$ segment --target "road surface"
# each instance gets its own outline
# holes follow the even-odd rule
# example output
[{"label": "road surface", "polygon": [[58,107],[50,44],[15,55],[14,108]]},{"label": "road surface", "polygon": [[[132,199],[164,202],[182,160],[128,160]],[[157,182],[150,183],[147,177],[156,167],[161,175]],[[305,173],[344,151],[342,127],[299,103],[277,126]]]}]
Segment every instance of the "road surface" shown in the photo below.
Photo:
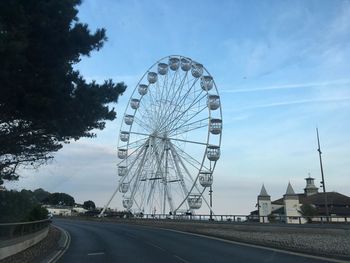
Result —
[{"label": "road surface", "polygon": [[326,262],[318,259],[299,256],[286,253],[278,252],[266,249],[234,244],[208,238],[155,228],[131,225],[102,222],[58,219],[54,219],[54,224],[63,228],[68,231],[71,237],[71,242],[69,248],[59,261],[59,263],[95,262],[110,262],[135,263],[140,262],[145,263],[149,262],[156,263],[216,263],[233,262],[241,263],[267,262],[296,263],[301,262],[305,263]]}]

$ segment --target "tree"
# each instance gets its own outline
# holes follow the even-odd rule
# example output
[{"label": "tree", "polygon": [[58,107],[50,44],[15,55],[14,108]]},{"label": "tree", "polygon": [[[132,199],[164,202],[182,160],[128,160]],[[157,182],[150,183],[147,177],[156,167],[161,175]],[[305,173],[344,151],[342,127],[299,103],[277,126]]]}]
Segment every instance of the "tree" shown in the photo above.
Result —
[{"label": "tree", "polygon": [[0,223],[4,223],[17,222],[26,221],[28,220],[28,216],[31,211],[37,204],[35,199],[32,194],[32,192],[27,190],[23,190],[19,192],[11,190],[12,191],[0,191]]},{"label": "tree", "polygon": [[34,189],[33,194],[34,196],[37,201],[38,202],[40,203],[47,198],[50,194],[50,193],[46,191],[41,188],[39,188],[35,190]]},{"label": "tree", "polygon": [[276,222],[276,218],[275,214],[270,213],[268,216],[268,221],[271,223],[275,223]]},{"label": "tree", "polygon": [[77,6],[81,4],[80,0],[5,0],[0,2],[0,95],[0,185],[5,180],[15,180],[19,178],[18,167],[38,167],[53,158],[53,153],[62,148],[63,144],[84,137],[95,137],[94,129],[102,130],[105,126],[105,121],[115,119],[116,115],[114,108],[110,109],[108,104],[117,102],[119,95],[123,93],[126,87],[123,83],[115,83],[111,80],[105,81],[102,85],[95,82],[88,83],[73,66],[80,61],[82,56],[89,56],[93,50],[99,50],[107,39],[105,29],[98,29],[95,33],[90,32],[87,25],[80,23],[77,17]]},{"label": "tree", "polygon": [[83,203],[83,208],[89,210],[94,210],[96,207],[94,202],[90,200],[86,201]]},{"label": "tree", "polygon": [[318,212],[315,206],[311,204],[303,204],[300,208],[299,213],[306,219],[308,223],[312,223],[312,221],[313,217],[318,215]]},{"label": "tree", "polygon": [[52,205],[56,205],[73,206],[75,203],[75,201],[73,197],[65,193],[51,193],[43,202],[46,204]]},{"label": "tree", "polygon": [[25,219],[27,219],[24,221],[34,221],[48,219],[48,210],[46,208],[42,207],[40,206],[42,205],[37,204],[31,209]]}]

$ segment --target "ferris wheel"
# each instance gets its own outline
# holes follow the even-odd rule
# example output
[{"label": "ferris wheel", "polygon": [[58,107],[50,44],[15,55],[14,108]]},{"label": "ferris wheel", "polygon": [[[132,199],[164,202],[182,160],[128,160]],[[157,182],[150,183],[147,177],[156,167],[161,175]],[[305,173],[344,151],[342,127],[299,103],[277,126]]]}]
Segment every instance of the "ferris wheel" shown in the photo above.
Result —
[{"label": "ferris wheel", "polygon": [[213,182],[213,175],[217,160],[220,158],[220,150],[222,131],[222,112],[219,94],[213,78],[202,64],[183,56],[173,55],[161,59],[152,65],[144,74],[134,90],[124,113],[119,135],[118,146],[118,181],[116,189],[112,196],[101,213],[102,215],[116,194],[120,193],[123,207],[134,212],[151,213],[175,213],[183,211],[193,211],[205,205],[213,211],[204,194]]}]

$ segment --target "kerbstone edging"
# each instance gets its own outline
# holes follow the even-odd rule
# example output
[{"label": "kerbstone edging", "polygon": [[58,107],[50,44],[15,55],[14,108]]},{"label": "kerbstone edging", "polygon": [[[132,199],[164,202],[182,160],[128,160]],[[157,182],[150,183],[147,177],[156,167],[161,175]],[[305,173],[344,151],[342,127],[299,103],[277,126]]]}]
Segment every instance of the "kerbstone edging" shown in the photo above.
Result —
[{"label": "kerbstone edging", "polygon": [[68,249],[70,244],[70,235],[67,231],[60,227],[56,225],[52,225],[61,232],[60,238],[58,242],[58,247],[49,255],[43,260],[42,259],[41,263],[54,263],[58,261]]},{"label": "kerbstone edging", "polygon": [[18,253],[36,244],[42,240],[48,235],[49,227],[47,227],[37,232],[27,235],[21,237],[3,241],[1,242],[0,253],[0,260],[4,259],[5,258]]}]

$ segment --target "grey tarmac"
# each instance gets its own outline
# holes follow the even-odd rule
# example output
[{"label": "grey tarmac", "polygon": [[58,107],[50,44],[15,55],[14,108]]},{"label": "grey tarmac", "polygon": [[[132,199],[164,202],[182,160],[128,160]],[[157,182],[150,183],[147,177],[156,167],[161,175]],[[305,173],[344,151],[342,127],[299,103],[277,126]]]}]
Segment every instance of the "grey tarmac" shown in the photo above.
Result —
[{"label": "grey tarmac", "polygon": [[65,254],[59,259],[58,263],[95,262],[116,262],[131,263],[135,262],[170,263],[220,263],[233,262],[242,263],[266,262],[299,263],[330,262],[330,261],[307,257],[256,247],[247,246],[243,244],[236,244],[209,238],[156,228],[133,225],[91,221],[59,219],[55,218],[54,224],[68,231],[70,235],[70,245]]}]

